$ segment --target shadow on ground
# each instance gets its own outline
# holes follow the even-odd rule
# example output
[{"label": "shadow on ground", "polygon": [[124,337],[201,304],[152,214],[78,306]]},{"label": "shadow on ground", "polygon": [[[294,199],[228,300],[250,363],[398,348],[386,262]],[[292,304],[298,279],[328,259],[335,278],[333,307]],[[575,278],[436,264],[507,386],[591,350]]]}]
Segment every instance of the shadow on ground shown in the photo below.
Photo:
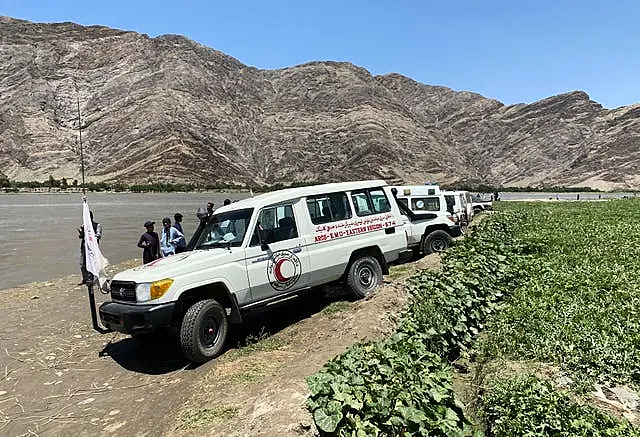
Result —
[{"label": "shadow on ground", "polygon": [[130,337],[123,338],[114,343],[110,343],[100,352],[100,356],[109,356],[122,367],[128,370],[135,372],[153,375],[165,374],[190,366],[189,362],[184,356],[176,339],[173,336],[163,333],[138,340]]},{"label": "shadow on ground", "polygon": [[[301,294],[294,298],[272,306],[253,310],[243,314],[243,324],[230,324],[230,330],[223,354],[229,350],[243,347],[274,335],[284,329],[321,311],[330,304],[337,301],[346,299],[341,286],[322,289],[313,289]],[[127,337],[106,345],[99,355],[110,357],[123,368],[135,372],[153,375],[166,374],[183,368],[194,369],[200,366],[188,361],[182,353],[177,332],[163,332],[138,338]]]}]

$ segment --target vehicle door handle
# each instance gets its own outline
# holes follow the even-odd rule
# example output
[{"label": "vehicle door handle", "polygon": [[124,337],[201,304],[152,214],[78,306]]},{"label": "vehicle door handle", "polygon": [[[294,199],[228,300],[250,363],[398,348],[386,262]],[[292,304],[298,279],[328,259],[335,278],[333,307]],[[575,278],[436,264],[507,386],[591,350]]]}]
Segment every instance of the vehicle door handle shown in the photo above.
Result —
[{"label": "vehicle door handle", "polygon": [[395,227],[387,227],[389,228],[385,228],[385,234],[394,234],[395,232]]},{"label": "vehicle door handle", "polygon": [[270,258],[270,256],[262,256],[264,257],[256,258],[256,259],[251,262],[253,263],[257,263],[265,261],[268,261]]}]

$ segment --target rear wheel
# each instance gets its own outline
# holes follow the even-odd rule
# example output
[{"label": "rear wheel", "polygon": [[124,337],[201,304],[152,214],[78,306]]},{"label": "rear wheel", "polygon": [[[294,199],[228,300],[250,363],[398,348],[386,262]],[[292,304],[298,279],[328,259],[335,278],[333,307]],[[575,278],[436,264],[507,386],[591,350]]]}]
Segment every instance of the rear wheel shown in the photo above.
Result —
[{"label": "rear wheel", "polygon": [[357,259],[351,264],[347,273],[347,284],[351,295],[356,299],[360,299],[365,297],[370,294],[373,290],[379,286],[382,281],[382,270],[379,262],[375,257],[369,256],[364,256]]},{"label": "rear wheel", "polygon": [[190,360],[197,363],[205,362],[215,357],[221,353],[228,333],[228,322],[225,309],[216,301],[212,299],[208,299],[199,301],[189,308],[184,317],[180,331],[180,341],[183,353]]},{"label": "rear wheel", "polygon": [[450,235],[446,232],[442,230],[434,230],[423,238],[422,245],[422,250],[425,255],[442,252],[447,249],[450,245],[452,240]]}]

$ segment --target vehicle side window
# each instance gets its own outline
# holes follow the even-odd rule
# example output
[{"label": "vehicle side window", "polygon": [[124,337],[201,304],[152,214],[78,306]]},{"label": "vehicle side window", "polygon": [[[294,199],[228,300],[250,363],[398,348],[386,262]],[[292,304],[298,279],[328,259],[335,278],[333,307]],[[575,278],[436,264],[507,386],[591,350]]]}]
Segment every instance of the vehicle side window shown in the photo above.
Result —
[{"label": "vehicle side window", "polygon": [[369,189],[351,192],[351,196],[356,214],[359,216],[364,216],[379,213],[387,212],[391,210],[390,204],[384,191],[380,188],[373,189]]},{"label": "vehicle side window", "polygon": [[439,197],[415,197],[411,199],[412,205],[412,211],[440,211],[440,201]]},{"label": "vehicle side window", "polygon": [[452,212],[455,208],[455,200],[453,195],[445,195],[445,199],[447,204],[447,208],[448,212],[450,209]]},{"label": "vehicle side window", "polygon": [[396,200],[400,203],[401,203],[408,208],[409,208],[408,201],[408,199],[404,198],[399,198]]},{"label": "vehicle side window", "polygon": [[342,220],[350,218],[352,214],[346,195],[343,191],[338,193],[332,193],[324,195],[310,196],[307,199],[307,207],[313,224],[318,224]]},{"label": "vehicle side window", "polygon": [[373,189],[368,191],[370,195],[374,206],[373,211],[377,213],[389,212],[391,209],[389,202],[385,193],[382,189]]},{"label": "vehicle side window", "polygon": [[298,237],[296,222],[293,213],[292,205],[280,205],[272,207],[268,207],[261,210],[258,217],[258,221],[250,245],[253,246],[260,244],[258,233],[258,229],[262,229],[265,240],[264,242],[269,244]]},{"label": "vehicle side window", "polygon": [[358,192],[351,195],[356,214],[359,216],[364,216],[372,214],[372,207],[366,194],[366,192]]}]

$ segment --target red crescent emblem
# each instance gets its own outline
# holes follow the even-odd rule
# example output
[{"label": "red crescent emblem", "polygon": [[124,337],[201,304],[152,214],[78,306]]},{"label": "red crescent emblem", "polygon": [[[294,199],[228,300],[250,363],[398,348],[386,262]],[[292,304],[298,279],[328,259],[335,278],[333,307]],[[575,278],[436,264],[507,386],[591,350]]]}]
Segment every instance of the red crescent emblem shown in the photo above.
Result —
[{"label": "red crescent emblem", "polygon": [[283,275],[281,270],[282,266],[282,265],[288,260],[283,258],[283,259],[278,260],[274,267],[274,275],[277,281],[280,282],[285,282],[290,278]]},{"label": "red crescent emblem", "polygon": [[300,260],[292,251],[286,250],[282,250],[273,254],[267,265],[267,277],[272,288],[278,291],[284,291],[294,286],[300,277],[302,272]]}]

